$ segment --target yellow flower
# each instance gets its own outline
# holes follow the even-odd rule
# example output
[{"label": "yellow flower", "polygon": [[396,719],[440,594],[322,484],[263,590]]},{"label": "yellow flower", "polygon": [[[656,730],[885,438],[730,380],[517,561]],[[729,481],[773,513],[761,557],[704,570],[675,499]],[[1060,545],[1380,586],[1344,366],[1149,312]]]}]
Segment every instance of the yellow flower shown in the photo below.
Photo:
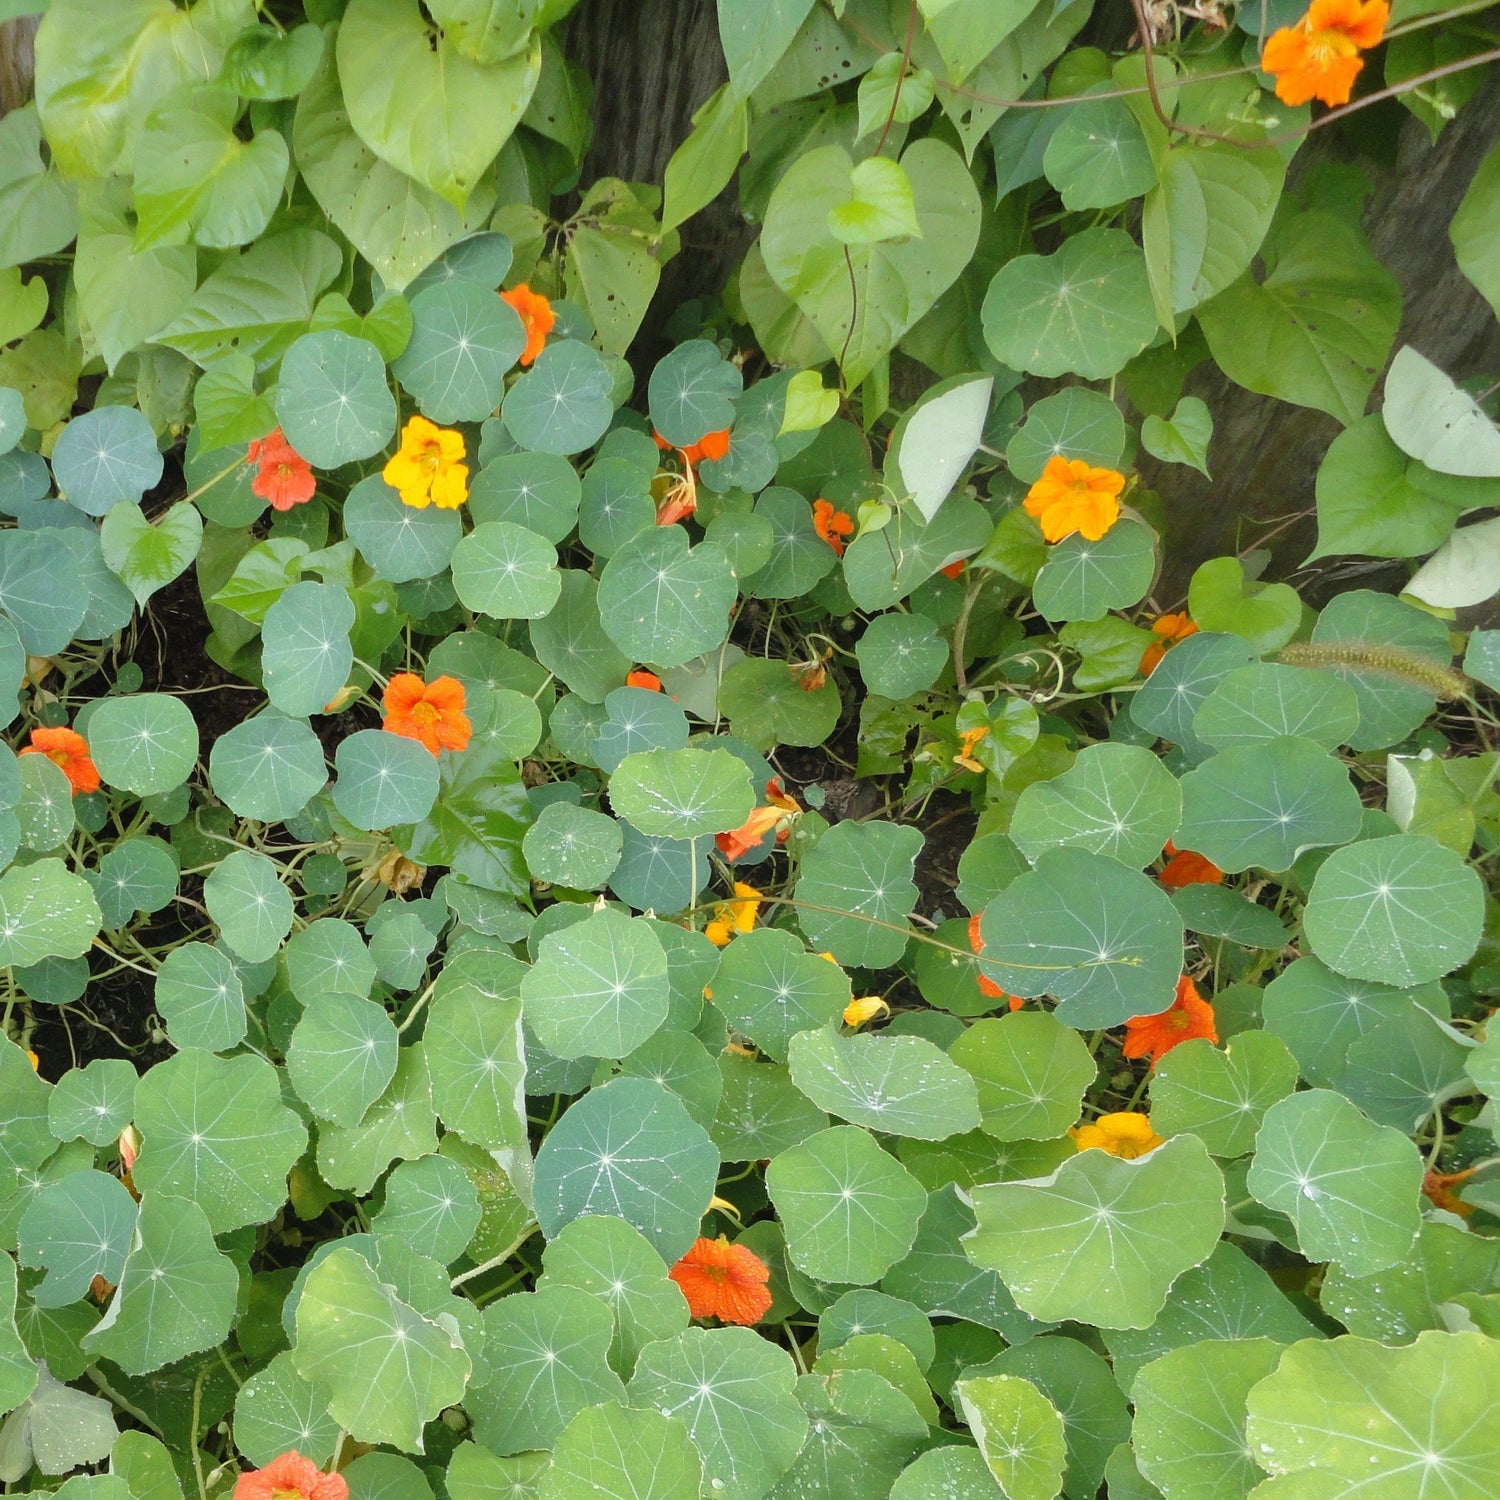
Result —
[{"label": "yellow flower", "polygon": [[1121,1159],[1135,1159],[1163,1144],[1163,1139],[1154,1133],[1147,1115],[1134,1111],[1103,1114],[1092,1122],[1073,1127],[1069,1133],[1079,1151],[1098,1148]]},{"label": "yellow flower", "polygon": [[442,428],[415,414],[403,429],[399,451],[385,464],[382,475],[386,483],[397,490],[403,503],[414,508],[426,508],[433,504],[442,509],[458,509],[468,498],[468,467],[463,461],[465,455],[464,440],[459,432]]},{"label": "yellow flower", "polygon": [[734,886],[735,899],[716,904],[714,917],[706,924],[705,934],[714,945],[720,947],[726,946],[736,933],[747,933],[753,930],[763,894],[753,886],[737,881]]},{"label": "yellow flower", "polygon": [[844,1008],[843,1019],[845,1025],[856,1028],[872,1020],[890,1013],[890,1005],[880,996],[868,996],[854,999]]},{"label": "yellow flower", "polygon": [[963,731],[960,736],[961,746],[959,753],[953,757],[954,763],[967,770],[982,774],[985,770],[985,766],[974,757],[974,752],[978,743],[988,735],[989,731],[988,725]]}]

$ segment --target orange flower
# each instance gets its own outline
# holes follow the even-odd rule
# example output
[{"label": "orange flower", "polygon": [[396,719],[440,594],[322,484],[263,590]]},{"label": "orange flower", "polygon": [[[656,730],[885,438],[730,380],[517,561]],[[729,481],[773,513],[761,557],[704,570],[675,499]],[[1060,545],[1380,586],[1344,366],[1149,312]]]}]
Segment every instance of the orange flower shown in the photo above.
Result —
[{"label": "orange flower", "polygon": [[388,732],[419,741],[435,757],[442,750],[462,751],[468,746],[472,731],[471,723],[465,714],[465,691],[461,683],[452,677],[440,676],[429,685],[415,674],[401,673],[392,677],[385,690],[382,701],[386,716],[383,728]]},{"label": "orange flower", "polygon": [[967,564],[967,559],[961,559],[943,567],[938,570],[942,575],[955,580],[959,578]]},{"label": "orange flower", "polygon": [[1100,1149],[1121,1159],[1135,1159],[1163,1144],[1163,1139],[1154,1132],[1146,1115],[1138,1112],[1129,1111],[1103,1114],[1093,1122],[1077,1125],[1068,1132],[1080,1152],[1091,1149]]},{"label": "orange flower", "polygon": [[281,427],[277,426],[267,437],[252,442],[248,445],[247,460],[259,466],[251,486],[252,494],[268,501],[275,510],[284,512],[296,505],[308,502],[315,494],[316,484],[311,467],[287,442]]},{"label": "orange flower", "polygon": [[1278,29],[1266,42],[1261,59],[1264,71],[1276,77],[1275,95],[1286,105],[1297,106],[1315,98],[1332,107],[1348,103],[1355,79],[1363,68],[1362,51],[1375,47],[1382,40],[1390,9],[1385,0],[1313,0],[1308,12],[1294,26]]},{"label": "orange flower", "polygon": [[463,435],[456,430],[442,429],[419,415],[414,415],[403,428],[399,451],[388,460],[381,473],[385,482],[398,491],[404,504],[420,510],[434,504],[440,509],[458,509],[468,498],[468,466],[464,463],[465,449]]},{"label": "orange flower", "polygon": [[842,1018],[845,1025],[852,1028],[857,1028],[874,1019],[890,1014],[890,1007],[884,998],[877,996],[868,996],[851,1000],[844,1010]]},{"label": "orange flower", "polygon": [[1152,633],[1160,638],[1147,647],[1142,656],[1139,669],[1143,676],[1149,676],[1156,668],[1170,647],[1198,632],[1199,628],[1186,613],[1168,613],[1157,617],[1151,626]]},{"label": "orange flower", "polygon": [[1177,889],[1196,884],[1221,884],[1224,879],[1224,872],[1202,855],[1192,851],[1178,849],[1169,841],[1164,852],[1168,856],[1167,863],[1157,877],[1160,884],[1170,889]]},{"label": "orange flower", "polygon": [[1149,1055],[1153,1068],[1172,1048],[1190,1039],[1203,1038],[1217,1044],[1218,1036],[1212,1006],[1200,996],[1191,977],[1184,975],[1179,979],[1174,1003],[1166,1010],[1156,1015],[1132,1018],[1126,1022],[1127,1033],[1122,1050],[1125,1058],[1134,1059]]},{"label": "orange flower", "polygon": [[773,778],[768,782],[766,794],[768,805],[754,809],[744,825],[731,832],[717,834],[715,841],[718,849],[730,861],[737,860],[752,848],[760,845],[769,833],[785,820],[801,812],[800,805],[782,791],[778,780]]},{"label": "orange flower", "polygon": [[1429,1170],[1425,1173],[1421,1187],[1422,1192],[1434,1206],[1463,1218],[1469,1218],[1475,1211],[1475,1206],[1460,1199],[1454,1189],[1474,1176],[1476,1168],[1450,1173]]},{"label": "orange flower", "polygon": [[1042,475],[1030,488],[1024,502],[1025,512],[1039,520],[1044,537],[1050,543],[1057,543],[1078,532],[1090,541],[1099,541],[1120,517],[1119,497],[1125,486],[1125,476],[1114,470],[1091,466],[1085,461],[1055,456],[1048,460]]},{"label": "orange flower", "polygon": [[730,448],[731,432],[728,428],[706,434],[695,443],[681,450],[686,461],[692,464],[700,464],[705,461],[718,461],[727,456]]},{"label": "orange flower", "polygon": [[292,1450],[276,1458],[263,1468],[238,1475],[232,1500],[348,1500],[347,1481],[339,1474],[321,1472],[312,1461]]},{"label": "orange flower", "polygon": [[830,546],[838,556],[842,556],[845,549],[845,538],[852,536],[856,525],[849,515],[835,508],[833,504],[824,499],[820,498],[814,501],[813,521],[816,534]]},{"label": "orange flower", "polygon": [[683,1292],[693,1318],[715,1317],[726,1323],[753,1325],[769,1310],[773,1299],[767,1285],[770,1275],[769,1267],[745,1246],[732,1245],[722,1235],[716,1241],[699,1237],[681,1260],[670,1270],[669,1276]]},{"label": "orange flower", "polygon": [[543,350],[547,335],[555,328],[556,316],[549,301],[544,295],[532,291],[524,282],[510,290],[499,293],[501,300],[513,308],[520,317],[526,336],[526,344],[519,358],[520,366],[530,366]]},{"label": "orange flower", "polygon": [[628,673],[626,679],[626,685],[650,691],[659,692],[664,692],[663,685],[659,677],[652,673],[643,669],[637,669]]},{"label": "orange flower", "polygon": [[[1009,996],[992,980],[980,972],[977,976],[977,982],[981,994],[990,999],[1007,999],[1009,1011],[1016,1012],[1024,1006],[1024,1000],[1017,996]],[[983,952],[984,944],[980,933],[981,915],[976,913],[970,917],[968,925],[968,939],[972,952],[977,956]]]},{"label": "orange flower", "polygon": [[705,934],[716,947],[725,947],[736,933],[745,933],[753,931],[763,893],[749,884],[737,881],[734,886],[734,899],[716,904],[714,917],[705,925]]},{"label": "orange flower", "polygon": [[21,754],[43,754],[64,772],[74,795],[98,791],[101,784],[100,775],[91,759],[87,743],[83,736],[66,727],[52,728],[38,727],[31,731],[29,745],[21,750]]},{"label": "orange flower", "polygon": [[979,742],[989,734],[988,725],[962,731],[960,736],[961,746],[958,754],[953,757],[953,763],[969,771],[983,774],[986,767],[974,757],[974,751]]}]

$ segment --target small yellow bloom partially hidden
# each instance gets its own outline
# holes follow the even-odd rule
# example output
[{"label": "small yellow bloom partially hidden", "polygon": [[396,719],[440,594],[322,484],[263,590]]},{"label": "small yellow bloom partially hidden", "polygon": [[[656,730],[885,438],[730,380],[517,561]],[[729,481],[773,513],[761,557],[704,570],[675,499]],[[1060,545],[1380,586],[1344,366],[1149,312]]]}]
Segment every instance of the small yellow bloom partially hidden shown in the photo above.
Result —
[{"label": "small yellow bloom partially hidden", "polygon": [[712,1211],[720,1211],[730,1216],[738,1222],[742,1222],[742,1215],[735,1205],[715,1194],[711,1198],[705,1213]]},{"label": "small yellow bloom partially hidden", "polygon": [[39,1073],[40,1063],[40,1057],[35,1051],[28,1048],[27,1053],[28,1058],[34,1071]]},{"label": "small yellow bloom partially hidden", "polygon": [[890,1005],[880,996],[868,996],[853,999],[843,1011],[844,1024],[851,1027],[859,1027],[874,1019],[890,1014]]},{"label": "small yellow bloom partially hidden", "polygon": [[1069,1133],[1079,1151],[1098,1148],[1121,1159],[1135,1159],[1163,1144],[1163,1139],[1154,1132],[1146,1114],[1131,1111],[1104,1114],[1092,1122],[1073,1127]]},{"label": "small yellow bloom partially hidden", "polygon": [[418,509],[434,505],[441,509],[458,509],[468,498],[468,467],[464,462],[465,450],[463,435],[455,430],[442,429],[419,415],[414,415],[402,430],[400,449],[384,466],[382,476],[387,484],[398,491],[404,504]]},{"label": "small yellow bloom partially hidden", "polygon": [[974,751],[979,742],[989,734],[989,726],[981,726],[961,732],[961,747],[959,753],[953,757],[954,763],[965,769],[978,773],[985,772],[985,766],[974,757]]},{"label": "small yellow bloom partially hidden", "polygon": [[736,933],[748,933],[754,928],[763,893],[747,883],[736,882],[734,886],[735,898],[716,905],[714,917],[705,925],[705,934],[715,946],[725,947]]}]

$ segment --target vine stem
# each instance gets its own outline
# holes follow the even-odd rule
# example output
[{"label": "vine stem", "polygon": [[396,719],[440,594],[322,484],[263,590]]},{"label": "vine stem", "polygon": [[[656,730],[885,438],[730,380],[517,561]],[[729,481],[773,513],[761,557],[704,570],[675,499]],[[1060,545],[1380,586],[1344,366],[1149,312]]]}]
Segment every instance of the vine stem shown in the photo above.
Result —
[{"label": "vine stem", "polygon": [[918,10],[918,0],[909,0],[908,21],[900,68],[893,91],[892,101],[873,154],[877,156],[882,154],[898,108],[901,93],[914,42]]}]

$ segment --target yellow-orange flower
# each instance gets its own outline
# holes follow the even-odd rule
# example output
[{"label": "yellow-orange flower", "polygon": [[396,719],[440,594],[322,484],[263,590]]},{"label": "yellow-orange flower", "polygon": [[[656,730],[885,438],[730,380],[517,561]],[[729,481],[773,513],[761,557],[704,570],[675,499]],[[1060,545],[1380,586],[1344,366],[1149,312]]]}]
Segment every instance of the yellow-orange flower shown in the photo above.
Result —
[{"label": "yellow-orange flower", "polygon": [[39,727],[31,731],[29,745],[21,750],[21,754],[43,754],[63,771],[70,785],[72,794],[89,793],[99,790],[101,783],[100,775],[91,758],[86,740],[74,730],[64,727],[51,728]]},{"label": "yellow-orange flower", "polygon": [[767,834],[801,811],[800,804],[783,792],[777,779],[773,778],[768,782],[766,794],[767,805],[754,809],[744,825],[734,831],[717,835],[715,841],[720,852],[730,861],[738,859],[751,849],[760,845]]},{"label": "yellow-orange flower", "polygon": [[1153,634],[1159,638],[1146,648],[1142,656],[1139,669],[1142,675],[1149,676],[1155,669],[1172,646],[1198,632],[1199,628],[1186,613],[1168,613],[1157,617],[1150,627]]},{"label": "yellow-orange flower", "polygon": [[1160,884],[1170,889],[1177,889],[1196,884],[1222,884],[1225,873],[1201,854],[1188,850],[1179,850],[1169,841],[1164,851],[1167,856],[1167,863],[1157,877]]},{"label": "yellow-orange flower", "polygon": [[1042,475],[1030,488],[1024,502],[1025,511],[1039,521],[1045,539],[1050,543],[1060,542],[1077,532],[1090,541],[1099,541],[1120,517],[1119,497],[1125,486],[1125,476],[1114,470],[1091,466],[1086,461],[1055,456],[1048,460]]},{"label": "yellow-orange flower", "polygon": [[1275,95],[1286,105],[1295,106],[1317,99],[1330,107],[1348,103],[1354,82],[1363,67],[1362,51],[1375,47],[1382,39],[1391,8],[1384,0],[1313,0],[1308,12],[1293,26],[1278,29],[1266,42],[1261,60],[1264,71],[1276,77]]},{"label": "yellow-orange flower", "polygon": [[890,1005],[879,995],[852,999],[843,1011],[843,1021],[845,1025],[855,1029],[874,1019],[890,1014]]},{"label": "yellow-orange flower", "polygon": [[521,319],[526,336],[526,343],[518,361],[523,367],[531,365],[543,350],[547,335],[555,328],[556,316],[549,300],[543,295],[533,291],[523,282],[509,291],[500,292],[501,299],[515,310]]},{"label": "yellow-orange flower", "polygon": [[1422,1192],[1434,1206],[1462,1218],[1469,1218],[1475,1211],[1475,1206],[1466,1202],[1459,1197],[1455,1189],[1473,1177],[1477,1169],[1472,1167],[1458,1172],[1445,1173],[1432,1169],[1425,1173],[1421,1187]]},{"label": "yellow-orange flower", "polygon": [[716,1241],[700,1237],[668,1274],[685,1295],[692,1318],[716,1317],[723,1322],[744,1325],[754,1324],[770,1309],[773,1299],[767,1285],[770,1275],[768,1266],[747,1247],[731,1244],[722,1235]]},{"label": "yellow-orange flower", "polygon": [[1068,1132],[1080,1152],[1091,1149],[1099,1149],[1122,1159],[1135,1159],[1163,1144],[1163,1139],[1154,1132],[1147,1115],[1138,1112],[1129,1111],[1103,1114],[1092,1122],[1075,1126]]},{"label": "yellow-orange flower", "polygon": [[232,1500],[348,1500],[348,1486],[342,1475],[320,1471],[312,1460],[303,1457],[294,1449],[274,1459],[262,1469],[249,1471],[238,1476]]},{"label": "yellow-orange flower", "polygon": [[[986,998],[1007,1000],[1009,1010],[1013,1012],[1022,1008],[1025,1002],[1020,996],[1007,995],[1005,991],[986,975],[981,973],[976,976],[979,990]],[[970,917],[967,930],[971,951],[977,956],[983,952],[984,944],[981,935],[981,914],[976,913]]]},{"label": "yellow-orange flower", "polygon": [[825,499],[820,498],[814,501],[813,521],[815,533],[829,545],[838,557],[843,555],[847,538],[854,534],[855,524],[852,518]]},{"label": "yellow-orange flower", "polygon": [[440,676],[429,685],[414,673],[400,673],[390,679],[382,699],[385,715],[384,731],[419,741],[435,756],[442,750],[463,751],[469,742],[473,728],[465,713],[465,691],[461,683],[452,677]]},{"label": "yellow-orange flower", "polygon": [[705,925],[705,934],[715,946],[724,948],[737,933],[748,933],[754,928],[763,893],[749,884],[737,881],[734,886],[734,899],[716,904],[714,917]]},{"label": "yellow-orange flower", "polygon": [[986,767],[974,757],[974,752],[979,742],[989,734],[988,725],[962,731],[960,737],[960,751],[952,758],[955,764],[969,771],[983,774]]},{"label": "yellow-orange flower", "polygon": [[441,509],[458,509],[468,498],[468,467],[464,462],[465,450],[463,435],[454,430],[440,428],[420,415],[414,415],[403,428],[399,451],[388,460],[382,472],[385,482],[398,492],[403,503],[414,508],[426,508],[432,504]]},{"label": "yellow-orange flower", "polygon": [[1200,996],[1192,979],[1185,974],[1179,979],[1173,1004],[1165,1011],[1149,1016],[1131,1018],[1126,1022],[1127,1034],[1122,1047],[1123,1055],[1131,1060],[1149,1055],[1153,1067],[1174,1047],[1186,1041],[1201,1038],[1217,1044],[1218,1036],[1212,1006]]},{"label": "yellow-orange flower", "polygon": [[626,679],[626,685],[650,691],[659,692],[664,692],[663,685],[659,677],[645,669],[635,669],[628,673]]}]

